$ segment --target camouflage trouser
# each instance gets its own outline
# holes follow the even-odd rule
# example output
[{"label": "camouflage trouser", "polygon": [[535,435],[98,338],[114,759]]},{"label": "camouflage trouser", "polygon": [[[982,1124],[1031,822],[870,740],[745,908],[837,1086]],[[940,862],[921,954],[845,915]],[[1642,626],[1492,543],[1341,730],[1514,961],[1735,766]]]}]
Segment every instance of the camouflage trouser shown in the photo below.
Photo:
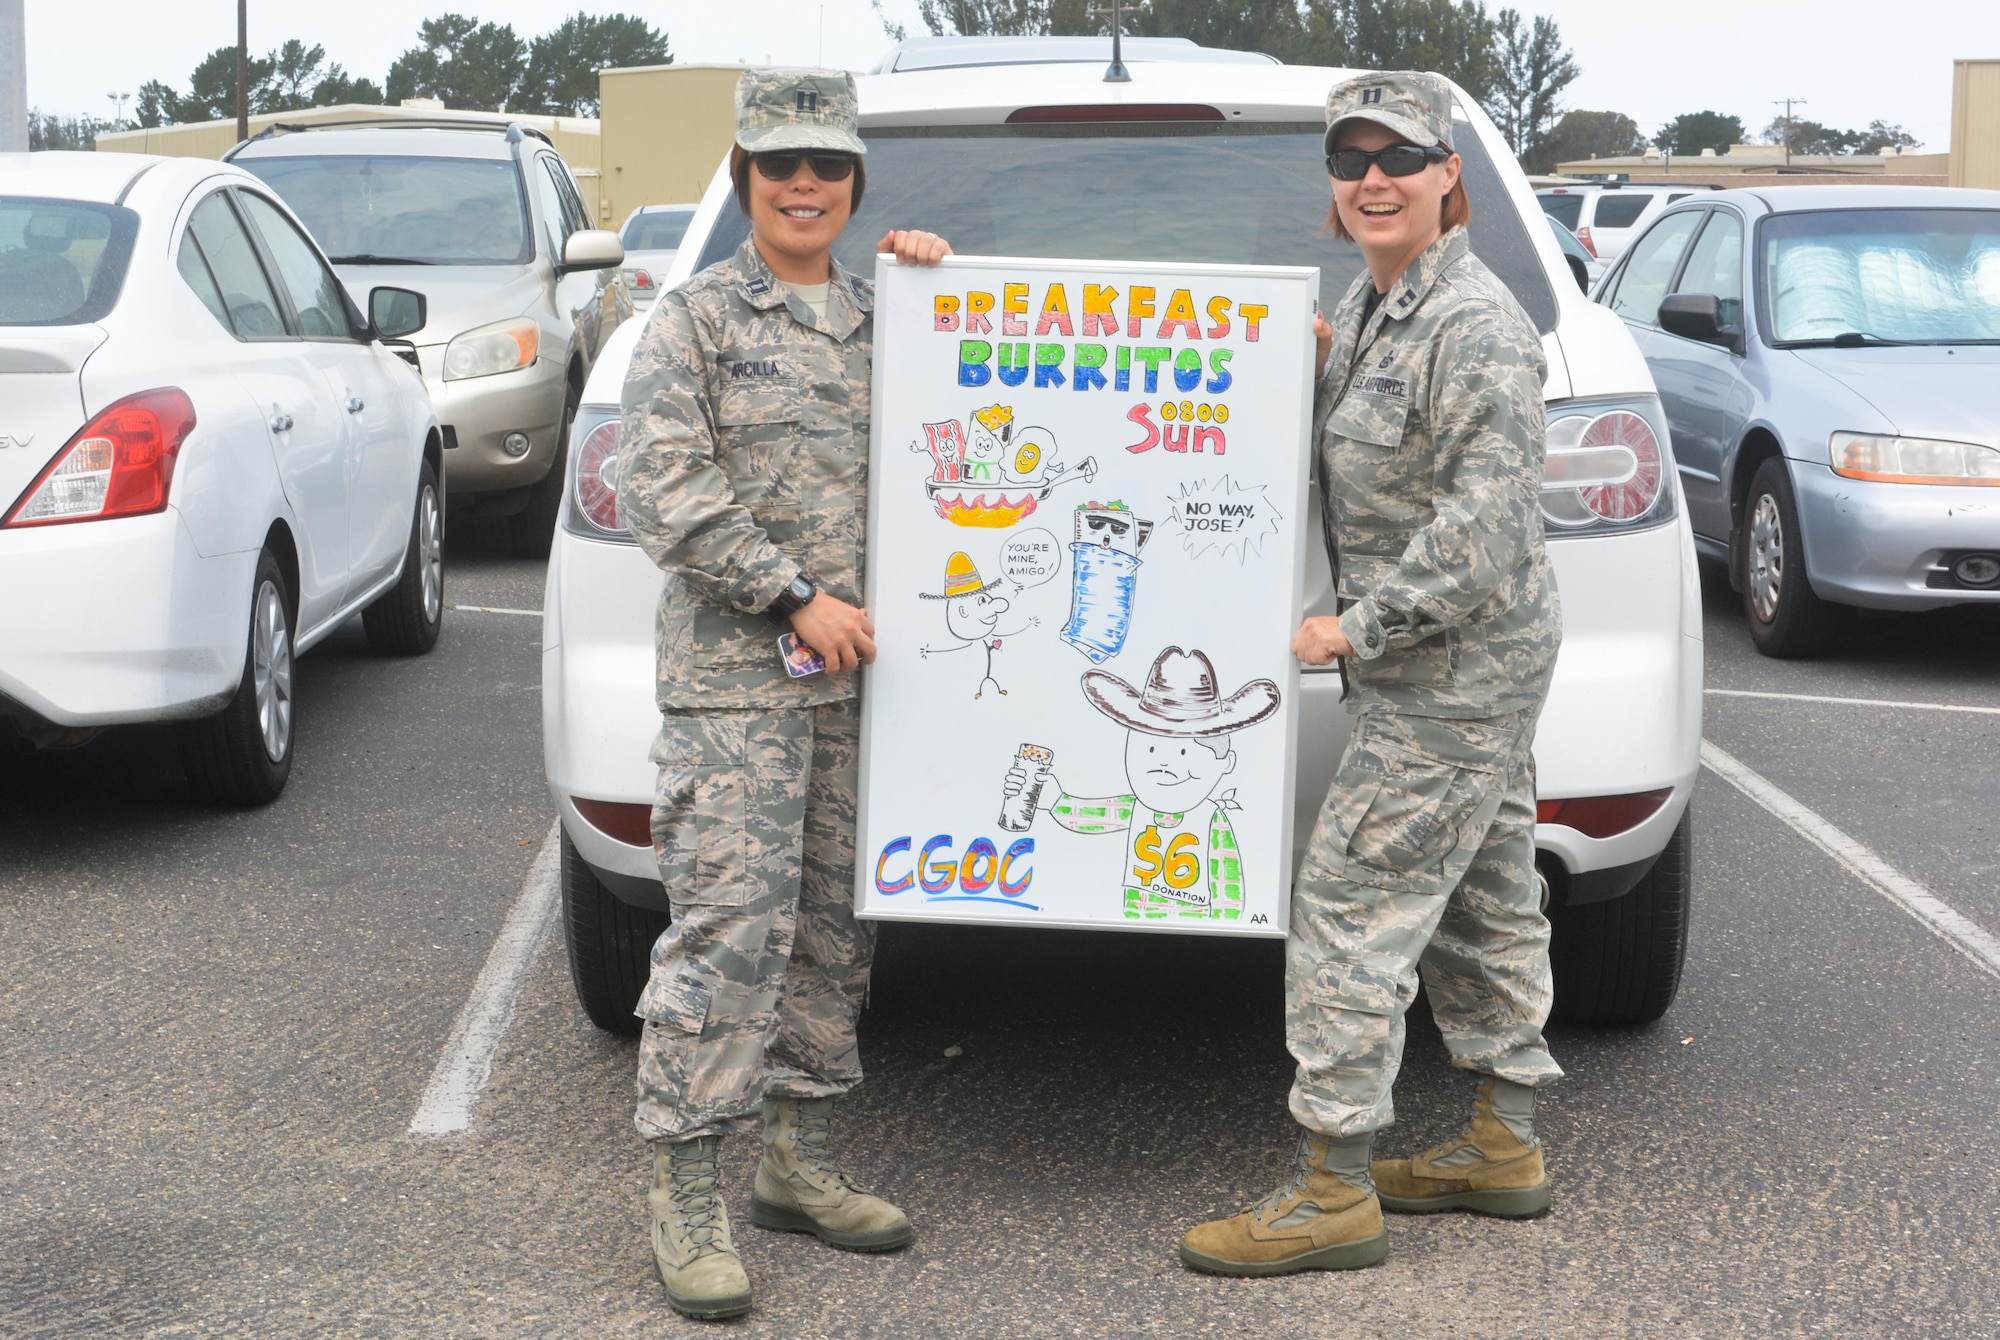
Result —
[{"label": "camouflage trouser", "polygon": [[1536,710],[1462,722],[1369,710],[1358,717],[1338,774],[1326,798],[1294,888],[1287,948],[1287,1043],[1299,1066],[1289,1105],[1297,1121],[1315,1131],[1344,1137],[1382,1128],[1393,1122],[1392,1086],[1402,1059],[1405,1012],[1416,994],[1418,965],[1453,1065],[1535,1087],[1562,1076],[1540,1033],[1550,1008],[1549,925],[1542,913],[1534,862],[1535,784],[1531,745]]},{"label": "camouflage trouser", "polygon": [[667,712],[653,758],[660,766],[652,823],[655,849],[675,920],[653,949],[651,976],[635,1011],[646,1020],[639,1053],[637,1127],[647,1139],[677,1139],[753,1128],[764,1097],[829,1097],[846,1092],[862,1078],[855,1032],[874,952],[874,930],[854,917],[853,880],[859,705],[850,700],[810,708]]}]

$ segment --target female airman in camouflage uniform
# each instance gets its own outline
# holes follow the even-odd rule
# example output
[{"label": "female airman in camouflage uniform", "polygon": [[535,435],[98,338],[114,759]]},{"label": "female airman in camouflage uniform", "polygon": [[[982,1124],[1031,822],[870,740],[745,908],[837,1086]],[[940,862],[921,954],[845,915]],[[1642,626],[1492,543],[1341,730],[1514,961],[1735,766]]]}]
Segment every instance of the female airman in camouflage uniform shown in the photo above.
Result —
[{"label": "female airman in camouflage uniform", "polygon": [[[1437,75],[1392,72],[1349,80],[1329,93],[1327,146],[1335,196],[1334,231],[1359,242],[1368,268],[1317,332],[1321,373],[1315,399],[1315,454],[1341,614],[1305,620],[1293,646],[1307,665],[1341,659],[1354,731],[1295,883],[1287,951],[1287,1043],[1299,1065],[1289,1107],[1305,1130],[1292,1180],[1248,1211],[1191,1230],[1180,1248],[1189,1265],[1220,1274],[1262,1275],[1373,1264],[1387,1252],[1381,1212],[1465,1209],[1515,1217],[1542,1212],[1550,1197],[1532,1122],[1534,1089],[1561,1077],[1540,1033],[1550,1005],[1549,940],[1534,863],[1535,786],[1530,744],[1560,643],[1560,614],[1536,502],[1544,469],[1543,354],[1532,322],[1467,245],[1468,206],[1452,149],[1452,91]],[[1372,1134],[1393,1121],[1391,1093],[1420,969],[1453,1064],[1480,1075],[1470,1127],[1456,1140],[1411,1159],[1371,1163]]]},{"label": "female airman in camouflage uniform", "polygon": [[[752,1221],[862,1252],[900,1248],[912,1234],[900,1209],[858,1190],[829,1150],[830,1102],[861,1079],[855,1032],[873,954],[873,929],[855,920],[852,893],[858,742],[855,670],[874,659],[873,629],[860,604],[872,355],[872,288],[830,257],[864,186],[855,83],[844,71],[750,70],[739,81],[733,179],[752,234],[737,252],[661,298],[632,361],[623,400],[618,498],[631,533],[667,575],[658,618],[658,786],[651,827],[674,922],[655,947],[651,977],[641,997],[638,1129],[653,1144],[652,1247],[671,1304],[691,1317],[727,1317],[749,1310],[751,1297],[717,1185],[720,1135],[761,1125],[764,1145],[752,1202]],[[892,232],[879,245],[906,263],[935,264],[950,248],[933,234]],[[788,630],[824,657],[827,671],[794,679],[777,644]]]}]

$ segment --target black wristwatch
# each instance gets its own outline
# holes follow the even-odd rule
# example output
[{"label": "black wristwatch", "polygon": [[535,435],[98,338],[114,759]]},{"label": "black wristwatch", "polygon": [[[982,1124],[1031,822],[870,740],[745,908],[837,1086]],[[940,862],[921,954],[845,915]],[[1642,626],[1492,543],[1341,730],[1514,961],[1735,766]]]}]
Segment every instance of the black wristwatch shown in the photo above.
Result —
[{"label": "black wristwatch", "polygon": [[793,615],[812,601],[818,594],[818,586],[802,571],[778,595],[767,608],[770,613],[786,617]]}]

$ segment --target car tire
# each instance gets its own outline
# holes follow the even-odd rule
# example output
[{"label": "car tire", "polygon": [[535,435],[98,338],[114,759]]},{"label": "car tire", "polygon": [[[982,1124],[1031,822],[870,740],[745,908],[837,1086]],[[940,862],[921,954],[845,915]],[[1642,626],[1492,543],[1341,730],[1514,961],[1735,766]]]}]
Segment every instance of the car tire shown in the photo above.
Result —
[{"label": "car tire", "polygon": [[1684,815],[1652,868],[1626,896],[1557,910],[1551,915],[1553,934],[1550,953],[1554,984],[1553,1021],[1565,1024],[1627,1027],[1652,1023],[1664,1015],[1676,996],[1685,964],[1690,917],[1691,867],[1691,811]]},{"label": "car tire", "polygon": [[559,430],[557,446],[547,474],[529,489],[527,503],[523,510],[508,518],[510,548],[516,557],[546,560],[550,551],[562,499],[570,434],[578,408],[578,391],[573,387],[567,395]]},{"label": "car tire", "polygon": [[650,975],[652,946],[671,924],[669,915],[623,902],[601,883],[564,831],[561,835],[561,885],[567,953],[575,993],[587,1017],[600,1029],[619,1035],[637,1035],[643,1023],[633,1012]]},{"label": "car tire", "polygon": [[274,801],[287,784],[294,751],[294,635],[292,605],[285,576],[268,549],[260,555],[255,572],[250,624],[243,674],[228,706],[212,717],[181,723],[177,732],[184,773],[195,798],[207,804],[249,807]]},{"label": "car tire", "polygon": [[364,631],[372,648],[382,654],[410,656],[431,652],[439,638],[442,622],[444,516],[435,472],[427,460],[422,466],[410,534],[401,575],[397,583],[363,610]]},{"label": "car tire", "polygon": [[1837,624],[1841,607],[1821,599],[1810,587],[1794,495],[1782,457],[1764,461],[1753,477],[1738,543],[1742,546],[1743,604],[1752,640],[1762,655],[1784,659],[1809,657],[1823,650]]}]

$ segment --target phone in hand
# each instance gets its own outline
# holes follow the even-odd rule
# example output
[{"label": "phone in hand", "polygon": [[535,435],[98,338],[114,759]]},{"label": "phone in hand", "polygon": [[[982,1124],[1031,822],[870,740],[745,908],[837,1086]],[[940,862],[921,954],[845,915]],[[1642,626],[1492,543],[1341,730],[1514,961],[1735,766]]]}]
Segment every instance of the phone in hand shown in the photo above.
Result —
[{"label": "phone in hand", "polygon": [[792,678],[799,678],[822,672],[827,668],[824,658],[810,646],[802,642],[794,632],[786,632],[776,641],[787,672]]}]

